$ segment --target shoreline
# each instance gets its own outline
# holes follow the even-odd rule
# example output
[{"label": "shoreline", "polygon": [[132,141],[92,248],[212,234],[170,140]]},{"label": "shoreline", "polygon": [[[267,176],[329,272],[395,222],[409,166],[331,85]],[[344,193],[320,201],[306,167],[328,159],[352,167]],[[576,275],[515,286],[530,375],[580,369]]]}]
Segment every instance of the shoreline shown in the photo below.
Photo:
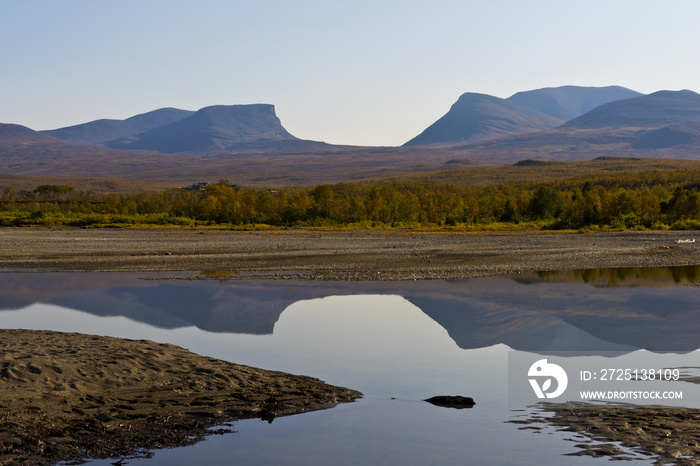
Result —
[{"label": "shoreline", "polygon": [[0,271],[54,272],[59,271],[90,272],[190,272],[192,278],[212,278],[240,279],[251,278],[333,280],[410,280],[470,278],[536,271],[628,267],[700,265],[700,242],[694,242],[700,231],[674,231],[612,232],[589,234],[570,233],[516,232],[476,233],[471,232],[361,231],[280,230],[248,232],[212,230],[175,230],[0,228]]},{"label": "shoreline", "polygon": [[608,403],[604,404],[587,402],[555,403],[547,402],[536,405],[537,411],[525,419],[512,419],[507,422],[522,425],[519,430],[530,430],[539,433],[551,428],[570,433],[575,450],[564,456],[588,456],[596,458],[606,458],[617,461],[635,461],[639,453],[658,464],[697,465],[700,460],[700,409],[687,408],[671,406],[652,406]]},{"label": "shoreline", "polygon": [[354,390],[329,385],[315,378],[255,368],[197,355],[175,345],[73,333],[26,330],[0,330],[0,409],[4,415],[0,427],[0,465],[49,465],[61,461],[78,461],[89,458],[148,456],[149,450],[195,444],[211,434],[233,433],[230,422],[255,417],[270,422],[278,417],[325,409],[360,398],[362,394]]}]

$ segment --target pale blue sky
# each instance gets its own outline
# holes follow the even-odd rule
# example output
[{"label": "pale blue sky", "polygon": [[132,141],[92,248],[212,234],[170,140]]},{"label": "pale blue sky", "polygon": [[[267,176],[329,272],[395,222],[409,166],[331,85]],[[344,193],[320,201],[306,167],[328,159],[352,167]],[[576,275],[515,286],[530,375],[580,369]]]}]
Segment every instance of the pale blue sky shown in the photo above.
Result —
[{"label": "pale blue sky", "polygon": [[568,84],[590,86],[620,85],[645,93],[663,89],[700,89],[700,2],[696,0],[501,0],[483,1],[461,0],[355,0],[351,2],[304,0],[229,0],[0,0],[0,122],[22,124],[38,130],[57,128],[101,118],[124,118],[165,106],[194,110],[213,104],[273,103],[285,127],[297,137],[339,144],[398,145],[408,141],[445,113],[463,92],[481,92],[505,98],[518,91]]}]

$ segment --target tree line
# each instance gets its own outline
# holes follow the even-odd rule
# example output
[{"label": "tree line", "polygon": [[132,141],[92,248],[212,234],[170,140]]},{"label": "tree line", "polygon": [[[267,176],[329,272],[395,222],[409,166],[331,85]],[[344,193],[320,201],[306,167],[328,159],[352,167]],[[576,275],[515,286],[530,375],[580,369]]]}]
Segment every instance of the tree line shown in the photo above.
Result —
[{"label": "tree line", "polygon": [[700,170],[653,170],[648,172],[599,174],[542,182],[532,181],[463,188],[453,183],[431,183],[407,179],[383,184],[369,183],[343,183],[304,187],[287,187],[274,190],[231,185],[226,179],[196,190],[174,189],[158,192],[138,192],[118,194],[99,194],[62,185],[43,185],[31,190],[18,190],[7,186],[0,197],[0,225],[66,225],[70,226],[151,225],[201,226],[212,225],[249,227],[257,224],[281,227],[430,228],[468,229],[489,227],[502,228],[599,229],[655,229],[659,228],[700,229]]}]

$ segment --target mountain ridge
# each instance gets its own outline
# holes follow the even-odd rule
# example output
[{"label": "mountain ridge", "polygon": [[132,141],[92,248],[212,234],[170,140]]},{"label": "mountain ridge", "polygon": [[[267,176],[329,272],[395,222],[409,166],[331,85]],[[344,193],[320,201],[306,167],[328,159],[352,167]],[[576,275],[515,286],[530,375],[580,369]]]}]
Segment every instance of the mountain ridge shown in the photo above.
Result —
[{"label": "mountain ridge", "polygon": [[269,104],[251,104],[249,105],[220,105],[205,107],[185,118],[150,130],[137,136],[134,141],[126,144],[111,144],[112,148],[155,150],[165,153],[186,152],[203,152],[222,151],[239,145],[259,141],[297,140],[284,128],[276,115],[274,106]]},{"label": "mountain ridge", "polygon": [[422,133],[403,144],[407,146],[416,145],[424,145],[448,142],[465,141],[476,141],[551,128],[564,123],[564,121],[498,97],[476,93],[463,93],[445,115],[427,128]]},{"label": "mountain ridge", "polygon": [[136,115],[123,120],[113,119],[101,119],[76,125],[40,132],[72,143],[88,145],[108,145],[112,142],[132,138],[138,134],[149,130],[178,120],[190,115],[195,112],[168,107]]},{"label": "mountain ridge", "polygon": [[4,147],[6,150],[11,147],[26,148],[35,146],[56,144],[61,145],[69,143],[53,136],[39,132],[22,125],[10,123],[0,123],[0,147]]},{"label": "mountain ridge", "polygon": [[249,104],[245,105],[217,105],[205,107],[196,111],[190,111],[173,108],[164,108],[141,114],[122,120],[111,120],[103,119],[69,127],[40,132],[74,144],[95,145],[116,149],[139,150],[147,150],[169,153],[190,152],[194,153],[219,152],[239,147],[269,146],[275,142],[299,140],[285,129],[276,115],[274,106],[269,104]]},{"label": "mountain ridge", "polygon": [[[224,178],[240,183],[272,185],[338,182],[395,174],[437,170],[477,164],[511,164],[526,159],[537,161],[566,161],[589,160],[601,157],[640,157],[698,160],[700,152],[700,95],[691,91],[660,91],[655,93],[607,103],[567,122],[544,130],[527,130],[523,133],[513,133],[512,121],[494,122],[481,118],[489,124],[481,127],[483,138],[450,140],[427,145],[407,145],[395,147],[340,146],[296,138],[284,129],[271,104],[255,104],[247,109],[258,115],[241,125],[231,106],[212,106],[129,139],[107,145],[78,145],[20,125],[0,124],[0,173],[10,175],[88,177],[102,177],[183,183]],[[512,116],[515,103],[483,94],[465,93],[463,101],[482,112],[476,116],[497,116],[499,111]],[[193,145],[185,147],[176,140],[180,137]],[[518,111],[519,118],[527,119]]]},{"label": "mountain ridge", "polygon": [[633,98],[607,103],[595,108],[585,114],[566,122],[563,126],[568,128],[587,129],[593,129],[607,127],[628,127],[655,128],[672,125],[700,125],[700,94],[688,90],[672,91],[665,90]]},{"label": "mountain ridge", "polygon": [[554,117],[567,121],[582,115],[603,104],[624,99],[642,96],[639,92],[619,86],[592,87],[574,86],[561,86],[559,87],[551,87],[519,92],[506,99],[534,109]]}]

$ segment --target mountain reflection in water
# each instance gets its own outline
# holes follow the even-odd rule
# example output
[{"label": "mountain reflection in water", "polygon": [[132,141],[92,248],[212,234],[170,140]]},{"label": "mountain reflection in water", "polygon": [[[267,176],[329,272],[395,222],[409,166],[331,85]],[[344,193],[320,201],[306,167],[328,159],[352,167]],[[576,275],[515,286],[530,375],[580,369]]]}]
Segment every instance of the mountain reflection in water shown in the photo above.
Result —
[{"label": "mountain reflection in water", "polygon": [[698,348],[697,336],[700,329],[697,309],[699,288],[677,285],[682,283],[695,284],[700,276],[700,266],[689,267],[593,270],[531,273],[508,277],[445,281],[395,282],[333,282],[246,280],[141,280],[139,274],[44,273],[40,274],[7,273],[0,276],[0,308],[7,310],[22,308],[36,302],[58,305],[100,316],[120,316],[161,328],[195,327],[211,332],[255,334],[271,334],[283,311],[294,302],[334,295],[393,294],[402,296],[443,327],[460,348],[469,349],[505,344],[514,349],[529,351],[581,350],[588,351],[628,350],[642,348],[655,351],[692,351]]},{"label": "mountain reflection in water", "polygon": [[[201,464],[341,464],[499,464],[525,465],[596,464],[594,458],[562,457],[571,452],[570,432],[551,432],[534,436],[505,421],[536,401],[527,377],[510,377],[510,358],[526,358],[525,366],[559,350],[586,352],[567,358],[567,369],[571,374],[610,363],[620,367],[679,367],[685,372],[697,369],[697,350],[699,287],[680,286],[673,276],[694,280],[688,272],[658,271],[648,274],[616,270],[517,275],[510,277],[448,281],[391,282],[332,282],[253,280],[162,280],[140,280],[141,274],[102,273],[0,274],[0,327],[46,328],[173,343],[204,355],[248,365],[314,376],[333,384],[351,387],[366,394],[361,401],[329,410],[281,418],[270,424],[255,420],[236,422],[236,436],[212,436],[192,447],[156,451],[151,459],[128,459],[129,464],[161,466]],[[472,397],[477,403],[468,411],[437,407],[422,401],[434,395],[460,395]],[[700,395],[696,384],[684,383],[683,406],[697,406]],[[638,348],[689,353],[681,355],[629,350]],[[90,461],[97,466],[116,464],[114,459]],[[610,357],[610,350],[621,350],[621,356]]]}]

